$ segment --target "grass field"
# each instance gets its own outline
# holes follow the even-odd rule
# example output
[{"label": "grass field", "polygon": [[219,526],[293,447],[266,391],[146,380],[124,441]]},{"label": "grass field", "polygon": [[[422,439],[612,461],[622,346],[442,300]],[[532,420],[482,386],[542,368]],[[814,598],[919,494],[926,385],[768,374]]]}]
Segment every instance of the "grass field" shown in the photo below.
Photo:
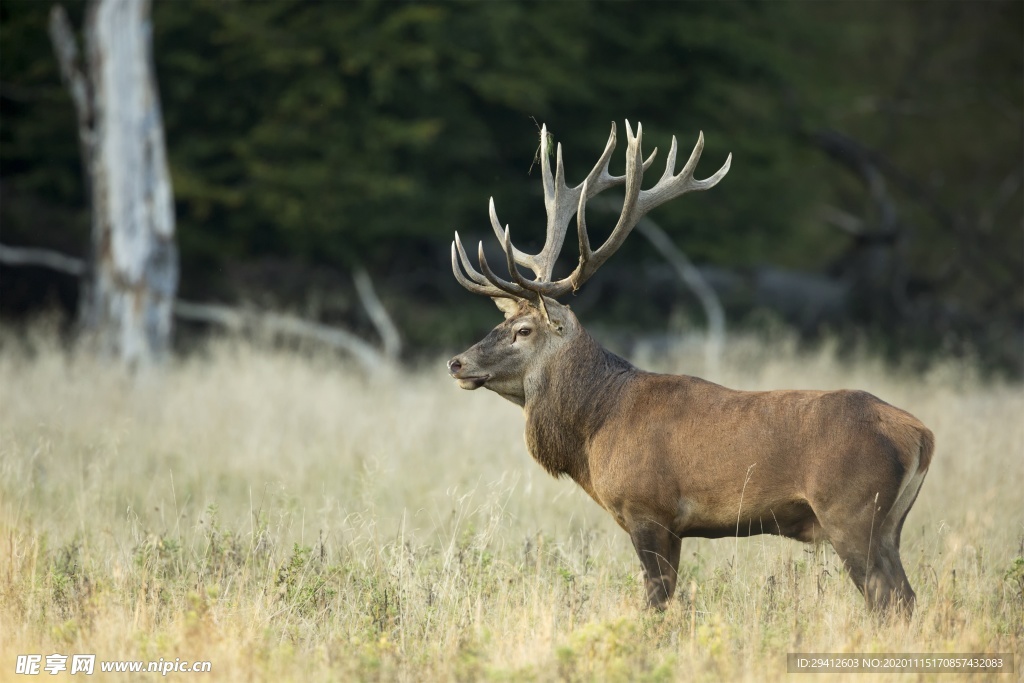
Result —
[{"label": "grass field", "polygon": [[[41,332],[27,341],[5,336],[0,346],[0,680],[31,680],[15,674],[16,654],[95,654],[98,660],[209,660],[212,672],[177,676],[210,680],[533,680],[769,680],[786,678],[787,652],[1016,653],[1016,673],[974,679],[1021,680],[1024,620],[1024,392],[1020,386],[981,381],[969,366],[951,362],[912,376],[865,357],[839,361],[829,348],[805,355],[785,341],[738,340],[728,347],[720,383],[740,388],[863,388],[915,414],[937,434],[936,457],[903,533],[902,555],[919,603],[911,624],[881,623],[869,615],[830,547],[818,549],[774,537],[684,541],[679,593],[663,615],[644,611],[640,567],[626,535],[572,481],[551,479],[525,452],[521,410],[488,392],[460,392],[446,376],[441,358],[422,368],[368,380],[329,355],[263,350],[242,342],[220,342],[170,365],[163,375],[130,379],[61,350]],[[680,353],[637,360],[646,368],[701,374],[700,354]],[[919,679],[907,674],[860,674],[857,681]],[[95,679],[150,680],[157,674],[100,674]]]}]

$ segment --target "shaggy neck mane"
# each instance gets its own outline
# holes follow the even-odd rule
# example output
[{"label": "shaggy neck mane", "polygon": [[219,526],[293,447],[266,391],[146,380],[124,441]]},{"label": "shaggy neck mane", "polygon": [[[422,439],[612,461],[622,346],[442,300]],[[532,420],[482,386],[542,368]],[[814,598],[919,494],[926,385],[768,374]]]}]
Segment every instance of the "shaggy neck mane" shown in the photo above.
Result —
[{"label": "shaggy neck mane", "polygon": [[629,362],[601,347],[585,330],[581,329],[579,335],[562,349],[557,357],[527,383],[524,410],[527,418],[526,439],[530,454],[553,476],[569,475],[586,490],[591,493],[589,469],[586,453],[587,440],[595,434],[608,417],[622,389],[637,371]]}]

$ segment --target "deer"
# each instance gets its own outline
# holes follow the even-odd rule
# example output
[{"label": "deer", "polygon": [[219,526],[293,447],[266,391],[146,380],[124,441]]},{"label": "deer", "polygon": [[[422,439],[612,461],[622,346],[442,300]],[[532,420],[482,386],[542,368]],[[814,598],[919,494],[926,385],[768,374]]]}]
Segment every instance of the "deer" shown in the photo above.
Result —
[{"label": "deer", "polygon": [[[662,176],[649,190],[640,186],[658,151],[643,159],[641,123],[634,134],[628,121],[625,175],[613,176],[608,167],[617,143],[614,121],[603,154],[579,186],[567,187],[559,143],[552,174],[547,126],[540,128],[540,160],[546,218],[546,240],[538,253],[523,252],[512,244],[508,225],[502,228],[491,197],[489,219],[505,256],[509,279],[494,274],[480,241],[475,269],[456,231],[450,259],[456,280],[470,292],[492,298],[505,320],[469,349],[447,361],[448,372],[463,390],[488,389],[524,409],[527,451],[551,476],[571,478],[627,532],[643,569],[647,607],[664,611],[675,592],[682,539],[689,537],[720,538],[773,534],[808,543],[830,542],[871,613],[912,615],[916,597],[900,560],[900,535],[906,518],[919,493],[934,451],[934,434],[914,416],[864,391],[739,391],[694,376],[648,373],[600,346],[560,298],[575,292],[619,249],[641,217],[654,208],[684,194],[714,188],[730,169],[732,154],[718,171],[703,181],[693,177],[705,143],[702,131],[685,166],[676,174],[677,141],[673,136]],[[605,242],[593,250],[587,233],[586,204],[598,193],[623,185],[625,196],[618,219]],[[578,264],[568,276],[554,280],[555,263],[575,214],[579,246]],[[532,270],[532,280],[520,268]]]}]

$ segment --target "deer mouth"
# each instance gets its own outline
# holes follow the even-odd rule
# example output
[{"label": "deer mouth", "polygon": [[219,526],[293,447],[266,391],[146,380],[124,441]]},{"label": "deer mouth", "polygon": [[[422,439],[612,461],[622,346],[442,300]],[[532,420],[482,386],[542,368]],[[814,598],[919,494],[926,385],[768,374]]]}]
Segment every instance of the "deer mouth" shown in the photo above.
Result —
[{"label": "deer mouth", "polygon": [[478,376],[455,377],[460,388],[468,390],[474,390],[481,387],[490,379],[490,375],[482,375]]}]

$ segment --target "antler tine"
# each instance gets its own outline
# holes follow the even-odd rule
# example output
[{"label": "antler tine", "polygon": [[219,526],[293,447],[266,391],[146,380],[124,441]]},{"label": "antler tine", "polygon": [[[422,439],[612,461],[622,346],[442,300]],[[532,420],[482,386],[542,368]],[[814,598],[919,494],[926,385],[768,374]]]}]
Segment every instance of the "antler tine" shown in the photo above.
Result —
[{"label": "antler tine", "polygon": [[490,284],[502,291],[504,296],[510,295],[516,298],[535,299],[536,297],[534,292],[514,283],[505,280],[496,275],[490,267],[485,256],[482,242],[480,242],[478,248],[478,259],[481,270]]},{"label": "antler tine", "polygon": [[583,186],[577,212],[577,223],[579,243],[580,261],[584,262],[589,260],[593,254],[590,243],[586,225],[585,212],[587,197],[587,187],[588,183],[585,179]]},{"label": "antler tine", "polygon": [[715,186],[728,172],[731,166],[731,152],[725,162],[715,174],[704,180],[694,179],[693,174],[700,159],[704,146],[704,138],[702,130],[687,162],[678,174],[674,174],[676,141],[674,137],[671,153],[666,161],[666,170],[655,186],[641,193],[639,208],[638,219],[652,209],[672,199],[692,191],[703,191]]},{"label": "antler tine", "polygon": [[[617,142],[616,124],[612,121],[610,136],[604,152],[584,181],[590,189],[586,192],[587,200],[607,189],[621,184],[626,181],[626,176],[614,176],[610,174],[608,167]],[[645,172],[653,162],[659,149],[655,148],[650,155],[643,163],[642,167]],[[581,190],[584,184],[580,184],[575,190]]]},{"label": "antler tine", "polygon": [[727,174],[731,167],[732,154],[729,153],[723,166],[711,176],[703,180],[697,180],[692,176],[703,150],[704,142],[703,132],[700,130],[697,143],[689,159],[679,175],[687,180],[686,189],[681,194],[690,191],[703,191],[715,186]]},{"label": "antler tine", "polygon": [[[582,277],[574,286],[578,288],[580,284],[591,276],[622,244],[639,219],[635,214],[641,192],[641,186],[644,169],[642,153],[642,124],[638,123],[636,135],[634,136],[628,120],[626,122],[627,138],[627,160],[625,176],[625,199],[618,221],[606,241],[584,261],[582,257],[578,269],[582,271],[577,278]],[[580,223],[580,230],[585,232],[585,223]]]},{"label": "antler tine", "polygon": [[514,258],[514,248],[511,243],[509,229],[506,225],[504,232],[502,242],[507,261],[507,266],[515,284],[525,289],[530,290],[531,285],[520,273]]},{"label": "antler tine", "polygon": [[589,196],[597,195],[603,188],[612,186],[616,178],[611,175],[608,170],[609,163],[617,144],[617,136],[616,123],[612,121],[610,133],[605,149],[595,165],[578,189],[582,190],[585,184],[590,188]]},{"label": "antler tine", "polygon": [[562,152],[562,147],[561,143],[557,143],[556,148],[556,169],[554,181],[556,187],[566,187]]},{"label": "antler tine", "polygon": [[[666,157],[665,169],[658,183],[665,182],[674,175],[678,148],[677,145],[677,139],[674,134],[671,141],[669,153]],[[695,147],[694,153],[691,153],[691,161],[693,158],[693,154],[696,153],[699,159],[700,152],[697,152]],[[703,143],[702,136],[699,140],[698,144],[702,149]],[[691,165],[688,160],[683,172]]]},{"label": "antler tine", "polygon": [[541,143],[540,147],[545,207],[547,217],[545,242],[539,253],[532,257],[534,271],[538,281],[550,281],[555,262],[562,248],[571,213],[571,208],[576,204],[575,189],[571,189],[566,185],[561,144],[556,145],[556,164],[554,176],[551,171],[549,157],[550,142],[545,124],[541,131]]},{"label": "antler tine", "polygon": [[[699,130],[698,140],[693,149],[689,158],[683,168],[680,172],[680,176],[686,177],[691,179],[702,154],[704,146],[704,139],[703,132]],[[667,167],[664,177],[670,177],[674,171],[674,164],[671,170]]]},{"label": "antler tine", "polygon": [[574,294],[581,284],[582,267],[592,259],[593,253],[591,247],[587,230],[585,212],[587,199],[588,195],[587,191],[588,181],[584,180],[577,212],[577,228],[579,243],[579,265],[568,278],[571,286],[571,290]]},{"label": "antler tine", "polygon": [[[465,288],[472,293],[493,297],[508,297],[508,294],[489,284],[482,285],[470,279],[466,278],[459,266],[456,250],[456,244],[453,240],[451,251],[451,261],[453,272],[457,281]],[[465,258],[464,252],[459,255]]]},{"label": "antler tine", "polygon": [[457,248],[461,264],[463,268],[472,280],[483,286],[489,286],[488,280],[480,273],[473,268],[461,241],[457,231],[456,230],[454,244]]},{"label": "antler tine", "polygon": [[542,179],[545,198],[554,195],[555,189],[554,178],[552,177],[548,155],[549,142],[546,124],[542,124],[539,150],[541,165]]},{"label": "antler tine", "polygon": [[[529,254],[518,249],[513,246],[513,255],[516,263],[520,265],[531,269],[535,275],[539,275],[541,271],[536,259],[535,255]],[[491,197],[489,204],[489,215],[492,228],[499,242],[504,242],[504,233],[508,226],[506,225],[504,231],[497,216],[493,197]]]}]

